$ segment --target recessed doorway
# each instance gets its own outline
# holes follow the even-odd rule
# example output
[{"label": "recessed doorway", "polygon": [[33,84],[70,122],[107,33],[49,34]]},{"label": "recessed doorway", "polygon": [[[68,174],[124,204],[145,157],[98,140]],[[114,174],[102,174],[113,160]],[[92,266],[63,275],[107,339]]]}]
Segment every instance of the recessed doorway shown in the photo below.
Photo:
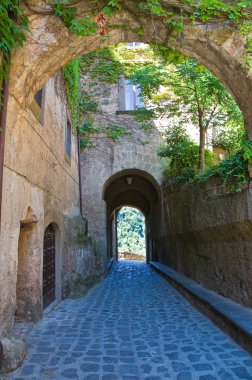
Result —
[{"label": "recessed doorway", "polygon": [[54,228],[51,223],[46,229],[44,235],[43,259],[43,310],[51,303],[55,300],[55,288],[56,290],[55,281],[55,267],[56,245],[56,236]]}]

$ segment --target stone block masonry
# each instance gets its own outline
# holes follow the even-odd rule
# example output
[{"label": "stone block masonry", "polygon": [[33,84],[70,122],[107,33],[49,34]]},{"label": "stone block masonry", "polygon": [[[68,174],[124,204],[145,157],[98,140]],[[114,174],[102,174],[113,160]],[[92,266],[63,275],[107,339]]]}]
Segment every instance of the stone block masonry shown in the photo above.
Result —
[{"label": "stone block masonry", "polygon": [[196,281],[206,287],[247,307],[252,307],[252,218],[251,209],[252,199],[250,190],[246,189],[239,193],[229,193],[227,187],[222,186],[213,178],[203,185],[195,184],[182,187],[166,186],[164,190],[165,197],[164,202],[167,212],[166,234],[157,244],[158,256],[157,260],[170,266],[177,271]]}]

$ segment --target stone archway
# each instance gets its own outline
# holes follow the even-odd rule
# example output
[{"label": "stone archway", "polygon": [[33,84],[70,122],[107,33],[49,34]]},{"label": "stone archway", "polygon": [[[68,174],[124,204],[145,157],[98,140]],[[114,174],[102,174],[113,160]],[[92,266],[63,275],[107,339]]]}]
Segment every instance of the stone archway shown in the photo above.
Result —
[{"label": "stone archway", "polygon": [[[16,49],[12,58],[10,92],[20,105],[26,107],[30,104],[34,95],[50,77],[64,65],[76,56],[81,55],[97,49],[122,42],[129,42],[139,40],[139,35],[133,31],[142,27],[144,31],[141,41],[149,43],[157,43],[169,46],[195,59],[210,69],[226,86],[237,102],[243,113],[247,129],[251,137],[252,129],[251,99],[252,85],[252,75],[244,62],[245,41],[237,29],[226,21],[204,24],[187,25],[180,35],[170,35],[162,20],[152,17],[152,22],[149,22],[149,16],[145,14],[139,15],[138,20],[134,14],[134,0],[127,0],[127,6],[130,11],[119,11],[113,19],[113,25],[127,25],[128,29],[112,27],[106,39],[102,39],[98,34],[87,37],[77,37],[68,31],[59,18],[53,15],[48,1],[35,2],[30,0],[24,2],[28,7],[26,11],[30,19],[30,32],[25,46],[21,49]],[[78,16],[84,16],[91,15],[96,5],[93,0],[82,2],[77,2]]]},{"label": "stone archway", "polygon": [[140,210],[145,217],[146,231],[146,258],[147,262],[153,260],[152,243],[159,235],[159,234],[162,229],[162,222],[161,191],[160,187],[152,175],[139,169],[128,169],[117,173],[110,177],[105,183],[104,188],[103,197],[107,206],[107,230],[108,252],[108,258],[117,259],[117,253],[115,249],[117,245],[116,238],[117,240],[116,225],[117,213],[120,208],[124,206],[129,206]]}]

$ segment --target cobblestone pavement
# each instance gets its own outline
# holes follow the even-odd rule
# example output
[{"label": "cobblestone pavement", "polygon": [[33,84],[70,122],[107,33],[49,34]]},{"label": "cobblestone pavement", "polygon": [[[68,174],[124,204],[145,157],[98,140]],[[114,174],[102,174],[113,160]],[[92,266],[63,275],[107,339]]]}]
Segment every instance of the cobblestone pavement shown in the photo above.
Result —
[{"label": "cobblestone pavement", "polygon": [[29,354],[23,366],[11,375],[8,379],[23,380],[35,380],[50,379],[63,380],[67,379],[108,380],[160,380],[164,379],[181,380],[215,380],[252,379],[252,357],[238,346],[196,310],[192,306],[145,263],[122,261],[115,264],[113,269],[105,281],[94,288],[83,299],[65,300],[44,317],[43,321],[35,326],[27,337],[30,348]]}]

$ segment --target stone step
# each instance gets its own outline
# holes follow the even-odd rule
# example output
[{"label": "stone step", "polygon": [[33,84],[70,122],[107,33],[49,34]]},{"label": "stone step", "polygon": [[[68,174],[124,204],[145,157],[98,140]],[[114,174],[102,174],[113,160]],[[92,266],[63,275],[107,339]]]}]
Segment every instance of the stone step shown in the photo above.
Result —
[{"label": "stone step", "polygon": [[183,275],[180,274],[168,266],[161,263],[152,261],[150,263],[151,267],[161,275],[193,304],[197,308],[201,311],[245,349],[252,354],[252,309],[245,307],[210,290],[205,288],[199,284]]}]

